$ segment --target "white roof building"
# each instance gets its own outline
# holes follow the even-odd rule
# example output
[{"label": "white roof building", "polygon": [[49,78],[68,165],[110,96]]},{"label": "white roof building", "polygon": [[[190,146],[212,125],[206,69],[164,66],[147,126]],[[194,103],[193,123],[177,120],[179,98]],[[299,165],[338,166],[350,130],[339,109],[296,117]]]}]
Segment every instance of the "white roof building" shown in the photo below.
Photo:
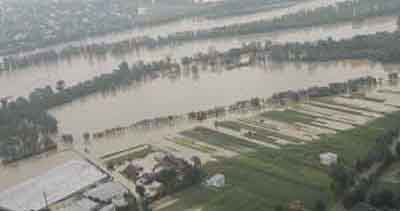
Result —
[{"label": "white roof building", "polygon": [[328,166],[330,166],[334,164],[337,164],[338,160],[338,155],[334,153],[328,152],[320,154],[320,160],[321,164]]},{"label": "white roof building", "polygon": [[217,174],[207,180],[206,183],[207,186],[220,188],[225,186],[225,176],[221,174]]},{"label": "white roof building", "polygon": [[44,208],[46,205],[44,199],[44,193],[46,194],[48,202],[50,205],[64,199],[77,192],[107,177],[108,176],[104,174],[95,167],[83,160],[72,160],[41,175],[30,179],[22,183],[1,192],[0,193],[0,206],[3,206],[13,210],[38,210]]}]

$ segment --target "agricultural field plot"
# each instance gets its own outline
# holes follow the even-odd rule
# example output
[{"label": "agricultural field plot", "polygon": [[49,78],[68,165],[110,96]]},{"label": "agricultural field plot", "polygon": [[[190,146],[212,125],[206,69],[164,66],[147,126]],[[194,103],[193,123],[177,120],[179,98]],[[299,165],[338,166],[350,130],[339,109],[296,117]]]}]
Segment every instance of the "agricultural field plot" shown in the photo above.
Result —
[{"label": "agricultural field plot", "polygon": [[297,112],[293,110],[285,110],[283,111],[269,111],[261,114],[260,116],[275,120],[290,123],[297,122],[299,123],[308,124],[314,121],[315,120],[315,116],[307,115]]},{"label": "agricultural field plot", "polygon": [[373,118],[364,116],[360,113],[354,113],[342,111],[333,108],[329,108],[323,105],[310,103],[305,103],[307,104],[301,104],[299,107],[303,110],[309,111],[310,112],[314,112],[314,113],[335,121],[341,122],[352,125],[353,124],[358,125],[362,125],[366,123],[372,119]]},{"label": "agricultural field plot", "polygon": [[[292,125],[301,125],[301,129],[305,131],[310,132],[315,136],[316,135],[318,136],[322,134],[327,134],[336,132],[338,130],[344,130],[353,128],[352,125],[327,119],[325,115],[312,111],[303,109],[298,105],[283,111],[278,111],[268,112],[261,114],[261,116],[273,119],[278,121],[282,121]],[[299,121],[299,119],[307,119],[307,122],[303,121]]]},{"label": "agricultural field plot", "polygon": [[290,159],[279,153],[275,153],[280,150],[264,149],[257,152],[249,153],[233,159],[224,160],[218,163],[210,163],[205,167],[210,174],[219,173],[223,173],[227,179],[227,185],[222,189],[217,190],[209,189],[202,185],[198,187],[184,191],[174,196],[180,200],[172,205],[161,210],[165,211],[194,209],[209,210],[261,210],[272,211],[276,205],[284,205],[293,200],[301,200],[305,202],[307,207],[311,208],[316,200],[320,199],[329,202],[331,197],[329,190],[330,179],[325,170],[316,168],[312,166],[302,165],[294,159]]},{"label": "agricultural field plot", "polygon": [[310,115],[314,115],[316,117],[314,121],[310,123],[309,124],[314,126],[323,128],[337,131],[346,130],[354,128],[354,126],[350,124],[342,122],[328,118],[324,115],[320,113],[316,113],[316,112],[310,110],[306,110],[299,107],[293,108],[294,111],[301,113]]},{"label": "agricultural field plot", "polygon": [[257,122],[258,126],[262,126],[266,127],[275,132],[289,136],[300,140],[306,142],[308,142],[319,139],[319,136],[312,133],[309,133],[303,130],[300,126],[296,126],[296,125],[269,119],[261,116],[257,116],[249,119],[243,119],[242,121],[248,124],[251,124]]},{"label": "agricultural field plot", "polygon": [[322,106],[327,108],[345,112],[368,117],[373,118],[378,118],[384,116],[380,113],[370,111],[368,111],[358,108],[354,108],[348,107],[344,105],[340,105],[331,103],[329,100],[324,100],[320,99],[322,100],[314,100],[310,102],[313,105]]},{"label": "agricultural field plot", "polygon": [[274,128],[268,128],[262,127],[260,124],[262,123],[246,121],[248,122],[243,121],[230,121],[218,122],[219,126],[223,127],[237,131],[242,131],[245,135],[247,132],[245,131],[251,131],[251,137],[256,139],[260,141],[263,141],[267,143],[276,143],[277,141],[284,142],[295,143],[299,143],[302,141],[300,140],[295,138],[284,134],[280,134],[280,133],[274,131]]},{"label": "agricultural field plot", "polygon": [[180,135],[171,136],[165,137],[165,141],[160,145],[158,145],[159,148],[170,153],[182,158],[189,160],[193,156],[199,157],[203,164],[208,162],[215,161],[219,158],[230,158],[238,155],[238,153],[231,150],[220,147],[215,146],[186,137]]},{"label": "agricultural field plot", "polygon": [[227,149],[236,152],[241,153],[250,152],[262,147],[259,145],[240,138],[207,128],[203,127],[197,127],[193,129],[181,132],[180,134],[198,141],[206,143],[210,145],[219,147]]},{"label": "agricultural field plot", "polygon": [[[395,112],[369,122],[364,126],[325,135],[318,141],[302,145],[292,145],[282,146],[280,150],[263,148],[247,153],[243,153],[236,157],[208,163],[204,167],[208,174],[222,173],[226,176],[227,185],[221,189],[210,189],[202,185],[196,186],[176,194],[172,198],[179,199],[169,206],[162,207],[161,211],[190,210],[216,211],[225,210],[241,210],[252,211],[261,210],[272,211],[276,205],[286,205],[294,200],[303,200],[308,209],[312,208],[316,200],[321,199],[329,203],[333,202],[333,197],[330,188],[331,181],[328,175],[328,168],[320,164],[319,155],[325,152],[331,152],[336,153],[345,165],[353,165],[354,160],[365,157],[370,149],[375,145],[376,138],[383,134],[390,125],[400,125],[400,112]],[[230,128],[242,129],[242,125],[237,122],[227,122]],[[391,179],[394,175],[397,180],[399,166],[395,166],[396,173],[389,173]]]},{"label": "agricultural field plot", "polygon": [[375,102],[361,99],[345,97],[340,96],[338,97],[333,97],[332,100],[335,103],[342,104],[346,105],[360,108],[365,109],[376,112],[389,113],[394,112],[398,110],[399,109],[393,106],[387,105],[383,103]]},{"label": "agricultural field plot", "polygon": [[400,107],[400,94],[398,94],[391,92],[380,92],[379,90],[377,91],[372,92],[365,94],[369,97],[377,97],[385,99],[385,100],[384,104],[396,107]]}]

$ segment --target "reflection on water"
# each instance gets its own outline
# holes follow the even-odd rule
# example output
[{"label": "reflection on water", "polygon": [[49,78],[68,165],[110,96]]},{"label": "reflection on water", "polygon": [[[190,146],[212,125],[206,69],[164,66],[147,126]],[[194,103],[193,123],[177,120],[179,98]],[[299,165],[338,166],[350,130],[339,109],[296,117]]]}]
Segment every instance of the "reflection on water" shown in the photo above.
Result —
[{"label": "reflection on water", "polygon": [[90,79],[103,73],[109,73],[123,60],[133,63],[139,60],[150,61],[158,60],[168,56],[178,59],[184,56],[192,55],[197,52],[207,52],[210,46],[214,46],[217,50],[221,51],[240,46],[242,42],[261,41],[269,39],[275,42],[313,41],[330,37],[337,39],[349,38],[361,34],[369,34],[382,31],[394,31],[396,28],[396,17],[381,17],[372,19],[359,23],[346,23],[320,27],[314,27],[303,29],[291,30],[273,33],[253,35],[236,38],[228,38],[212,40],[190,42],[177,46],[172,46],[149,50],[143,50],[132,52],[126,55],[118,57],[109,55],[105,58],[75,57],[70,60],[66,60],[53,64],[34,66],[8,73],[4,73],[0,75],[0,96],[25,96],[35,88],[50,85],[54,86],[58,80],[65,80],[68,85],[72,85],[82,81]]},{"label": "reflection on water", "polygon": [[290,89],[295,90],[318,85],[326,85],[331,82],[345,81],[352,78],[369,75],[384,77],[384,67],[379,64],[357,61],[359,62],[316,63],[312,64],[298,63],[271,63],[264,67],[252,67],[237,69],[230,71],[206,71],[196,75],[191,74],[172,80],[167,78],[154,80],[130,87],[124,90],[108,95],[97,94],[55,109],[50,112],[60,121],[60,131],[64,133],[72,133],[79,138],[82,133],[87,131],[94,132],[118,126],[125,126],[137,121],[150,118],[175,114],[180,114],[196,110],[203,110],[219,106],[232,104],[237,101],[257,96],[268,97],[277,92]]}]

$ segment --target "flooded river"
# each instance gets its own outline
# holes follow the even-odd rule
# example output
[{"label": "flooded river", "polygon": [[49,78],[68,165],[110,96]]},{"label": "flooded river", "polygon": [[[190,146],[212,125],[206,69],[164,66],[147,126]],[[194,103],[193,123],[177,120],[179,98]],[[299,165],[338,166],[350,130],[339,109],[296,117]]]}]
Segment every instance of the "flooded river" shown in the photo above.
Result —
[{"label": "flooded river", "polygon": [[197,75],[192,74],[175,79],[162,78],[131,87],[106,96],[97,94],[52,110],[51,112],[60,122],[60,132],[71,133],[78,137],[86,131],[94,132],[118,126],[126,126],[143,119],[208,109],[217,106],[228,105],[237,101],[257,96],[262,97],[268,97],[279,91],[294,90],[320,85],[326,85],[331,82],[341,82],[352,78],[369,75],[379,77],[385,77],[385,66],[364,61],[340,62],[312,64],[300,63],[269,64],[264,67],[250,67],[226,71],[207,71],[201,72]]},{"label": "flooded river", "polygon": [[[214,71],[209,70],[195,74],[183,75],[175,79],[163,78],[134,85],[109,95],[96,94],[49,111],[59,120],[60,133],[71,133],[78,137],[84,132],[94,132],[118,126],[125,126],[140,120],[173,114],[180,114],[196,110],[208,109],[215,106],[228,105],[240,100],[247,99],[255,96],[268,97],[274,93],[290,89],[294,90],[319,85],[326,85],[331,82],[345,81],[352,78],[369,75],[380,77],[386,76],[385,70],[398,70],[400,66],[385,66],[381,64],[362,61],[344,61],[340,62],[307,64],[303,63],[286,63],[280,64],[270,63],[262,67],[249,67],[227,71],[218,70]],[[78,57],[68,61],[61,61],[56,64],[51,64],[32,67],[10,73],[1,73],[0,78],[0,96],[25,96],[36,87],[42,87],[46,85],[54,85],[59,80],[65,80],[69,86],[81,81],[90,79],[97,75],[111,72],[123,59],[132,62],[139,60],[150,61],[170,56],[177,59],[200,51],[205,52],[212,46],[221,51],[231,48],[240,46],[242,42],[259,41],[269,39],[275,42],[310,41],[331,37],[335,39],[349,38],[361,34],[368,34],[383,31],[394,31],[396,27],[396,17],[380,17],[357,23],[345,23],[334,25],[292,30],[241,37],[192,42],[177,46],[134,52],[118,58],[111,56],[102,59]],[[310,9],[345,0],[317,0],[300,3],[292,7],[278,10],[237,17],[202,22],[194,24],[190,21],[181,21],[162,26],[136,31],[92,39],[84,42],[112,42],[138,35],[152,35],[219,26],[262,19],[269,19],[304,9]],[[76,153],[67,151],[60,153],[51,153],[36,157],[6,168],[0,165],[0,190],[3,190],[48,170],[69,160],[81,158]],[[95,153],[100,154],[122,149],[131,146],[133,140],[145,140],[150,138],[145,135],[140,136],[125,136],[126,141],[119,144],[111,144],[107,143]]]},{"label": "flooded river", "polygon": [[240,46],[245,42],[271,40],[275,42],[296,42],[313,41],[330,37],[334,39],[339,39],[350,38],[356,35],[373,33],[385,31],[393,31],[397,29],[396,22],[397,17],[386,17],[373,18],[360,22],[350,22],[324,26],[282,31],[273,33],[261,34],[231,38],[218,39],[190,42],[177,46],[172,46],[149,50],[143,50],[132,52],[121,57],[116,57],[109,55],[105,58],[95,58],[75,57],[70,60],[64,60],[57,63],[35,66],[11,72],[3,72],[0,76],[0,96],[25,96],[31,92],[34,88],[41,87],[48,85],[54,86],[58,80],[65,80],[68,85],[72,85],[82,81],[90,79],[103,73],[110,73],[121,61],[125,60],[131,63],[141,60],[148,61],[163,59],[167,56],[178,59],[184,56],[192,55],[197,52],[206,52],[212,46],[221,51]]}]

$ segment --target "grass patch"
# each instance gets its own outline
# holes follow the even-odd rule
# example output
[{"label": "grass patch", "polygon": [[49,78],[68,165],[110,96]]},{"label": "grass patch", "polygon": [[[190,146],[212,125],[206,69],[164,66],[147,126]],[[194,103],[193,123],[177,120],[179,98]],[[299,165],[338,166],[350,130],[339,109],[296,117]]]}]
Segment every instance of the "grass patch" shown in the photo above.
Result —
[{"label": "grass patch", "polygon": [[[265,148],[256,152],[246,154],[233,159],[227,159],[217,163],[210,163],[205,166],[210,175],[217,173],[222,173],[225,175],[227,184],[224,188],[213,192],[209,191],[203,191],[204,187],[198,187],[186,192],[176,195],[182,200],[171,206],[161,211],[184,210],[192,208],[201,207],[205,211],[220,211],[243,210],[250,211],[261,210],[272,211],[276,205],[285,205],[294,200],[303,200],[309,209],[314,205],[315,201],[319,199],[329,202],[331,198],[329,189],[330,179],[326,173],[318,169],[292,162],[282,154],[269,153],[273,151]],[[204,195],[198,196],[199,191],[202,191]]]}]

